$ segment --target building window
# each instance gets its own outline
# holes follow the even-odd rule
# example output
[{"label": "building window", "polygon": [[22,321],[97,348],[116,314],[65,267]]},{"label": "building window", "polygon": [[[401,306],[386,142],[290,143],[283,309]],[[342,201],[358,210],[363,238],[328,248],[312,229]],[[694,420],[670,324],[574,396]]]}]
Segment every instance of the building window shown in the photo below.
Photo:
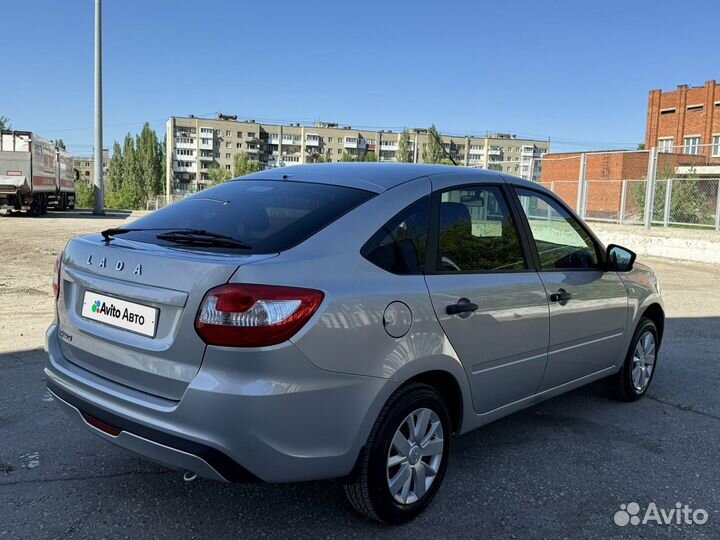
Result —
[{"label": "building window", "polygon": [[236,146],[237,149],[240,149],[242,147],[242,143],[237,143]]},{"label": "building window", "polygon": [[661,153],[671,153],[673,148],[673,138],[667,138],[665,139],[658,139],[658,151]]},{"label": "building window", "polygon": [[690,112],[699,112],[703,111],[704,107],[701,103],[700,105],[691,105],[687,106],[687,111]]},{"label": "building window", "polygon": [[668,108],[666,109],[661,109],[660,111],[660,115],[667,115],[672,114],[676,112],[676,109],[674,108]]},{"label": "building window", "polygon": [[720,157],[720,135],[714,135],[713,137],[712,154],[715,157]]},{"label": "building window", "polygon": [[242,133],[241,131],[237,131],[237,137],[240,138],[242,137]]},{"label": "building window", "polygon": [[700,137],[685,137],[684,154],[695,155],[699,155]]},{"label": "building window", "polygon": [[337,154],[340,155],[342,154],[342,149],[338,148],[337,150]]},{"label": "building window", "polygon": [[231,166],[229,165],[225,165],[225,169],[228,171],[231,171]]},{"label": "building window", "polygon": [[232,148],[232,143],[230,142],[226,142],[226,148]]},{"label": "building window", "polygon": [[225,159],[231,159],[231,155],[230,153],[226,153],[225,155]]},{"label": "building window", "polygon": [[225,132],[225,136],[227,137],[231,137],[232,136],[232,132],[230,130],[226,130]]},{"label": "building window", "polygon": [[333,143],[333,137],[328,137],[328,143]]}]

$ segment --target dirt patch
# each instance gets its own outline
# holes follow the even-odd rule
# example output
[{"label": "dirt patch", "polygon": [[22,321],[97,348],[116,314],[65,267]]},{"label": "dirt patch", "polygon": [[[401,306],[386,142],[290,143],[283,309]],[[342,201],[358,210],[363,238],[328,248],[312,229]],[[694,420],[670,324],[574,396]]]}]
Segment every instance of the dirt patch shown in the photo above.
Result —
[{"label": "dirt patch", "polygon": [[64,247],[68,240],[74,236],[100,231],[106,228],[120,226],[132,220],[128,213],[119,213],[97,218],[85,211],[63,213],[51,213],[44,217],[36,218],[21,216],[0,216],[0,352],[24,350],[40,347],[44,344],[44,334],[53,319],[54,301],[52,294],[52,274],[56,256]]}]

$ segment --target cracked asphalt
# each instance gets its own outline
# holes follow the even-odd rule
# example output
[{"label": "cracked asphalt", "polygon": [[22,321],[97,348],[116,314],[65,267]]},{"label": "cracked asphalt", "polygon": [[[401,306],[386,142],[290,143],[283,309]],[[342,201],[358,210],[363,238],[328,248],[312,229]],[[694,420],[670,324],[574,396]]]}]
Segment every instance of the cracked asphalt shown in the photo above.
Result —
[{"label": "cracked asphalt", "polygon": [[[330,481],[283,485],[231,485],[202,480],[186,484],[179,474],[118,449],[68,422],[45,389],[42,371],[45,355],[41,349],[15,350],[3,343],[0,364],[0,539],[123,538],[244,538],[248,537],[303,538],[344,537],[413,538],[672,538],[720,538],[720,352],[720,267],[649,260],[659,274],[667,302],[668,320],[657,375],[646,399],[629,405],[610,400],[603,384],[594,384],[513,415],[454,440],[447,478],[434,504],[417,520],[401,527],[385,528],[356,515],[345,501],[340,486]],[[678,502],[709,512],[705,525],[615,525],[613,517],[621,505],[633,502],[670,510]],[[44,272],[46,261],[37,265]]]}]

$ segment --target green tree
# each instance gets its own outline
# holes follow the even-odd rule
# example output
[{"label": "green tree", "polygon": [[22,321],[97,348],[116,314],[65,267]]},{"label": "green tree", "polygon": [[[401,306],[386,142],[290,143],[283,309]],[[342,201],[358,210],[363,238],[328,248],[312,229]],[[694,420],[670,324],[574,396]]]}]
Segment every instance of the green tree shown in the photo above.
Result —
[{"label": "green tree", "polygon": [[145,193],[143,187],[143,181],[141,169],[134,140],[130,133],[125,136],[123,152],[123,176],[120,202],[122,206],[128,209],[141,209],[145,202]]},{"label": "green tree", "polygon": [[260,163],[256,160],[251,160],[246,152],[242,152],[235,155],[233,163],[233,173],[234,177],[239,177],[256,172],[260,171],[261,169]]},{"label": "green tree", "polygon": [[222,183],[228,180],[232,177],[231,172],[222,167],[216,166],[208,169],[208,175],[209,179],[208,186],[209,187]]},{"label": "green tree", "polygon": [[123,158],[122,149],[119,143],[115,140],[113,147],[113,152],[108,165],[107,180],[107,187],[109,192],[117,193],[121,191],[123,179]]},{"label": "green tree", "polygon": [[398,162],[408,163],[413,161],[412,151],[410,147],[410,139],[409,134],[407,130],[403,130],[398,140],[398,147],[396,153],[396,158]]},{"label": "green tree", "polygon": [[428,141],[423,153],[423,161],[427,163],[441,163],[445,156],[442,140],[440,135],[434,124],[433,124],[428,131]]},{"label": "green tree", "polygon": [[9,118],[0,115],[0,131],[5,130],[10,130],[12,129]]},{"label": "green tree", "polygon": [[158,154],[160,158],[161,166],[161,179],[163,186],[163,193],[165,193],[166,180],[167,170],[167,157],[166,150],[167,146],[166,141],[167,138],[165,134],[162,141],[158,145]]},{"label": "green tree", "polygon": [[144,205],[147,200],[163,193],[164,183],[162,177],[162,159],[158,148],[159,144],[155,131],[151,129],[148,123],[145,123],[141,132],[137,139],[136,151],[139,176],[139,184],[141,195],[141,204]]},{"label": "green tree", "polygon": [[58,148],[64,151],[66,150],[66,146],[63,140],[64,139],[59,139],[55,141],[55,145],[57,149]]},{"label": "green tree", "polygon": [[75,174],[75,194],[76,206],[80,208],[92,208],[94,204],[94,186],[90,184],[87,180],[81,177],[80,173],[76,169]]},{"label": "green tree", "polygon": [[342,162],[352,162],[356,161],[355,157],[349,153],[347,152],[343,152],[343,153],[340,160]]}]

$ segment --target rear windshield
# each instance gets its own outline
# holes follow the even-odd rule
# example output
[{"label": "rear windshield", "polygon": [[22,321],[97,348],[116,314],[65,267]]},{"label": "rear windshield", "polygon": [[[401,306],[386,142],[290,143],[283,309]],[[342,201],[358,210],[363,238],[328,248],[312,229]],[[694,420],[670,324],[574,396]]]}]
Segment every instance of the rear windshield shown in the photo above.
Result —
[{"label": "rear windshield", "polygon": [[250,245],[252,253],[276,253],[286,250],[303,241],[347,212],[375,194],[367,191],[339,186],[299,182],[252,180],[239,180],[228,182],[198,193],[135,221],[125,228],[143,228],[155,230],[124,233],[123,238],[163,245],[177,245],[155,238],[161,231],[157,229],[199,229],[232,237]]}]

